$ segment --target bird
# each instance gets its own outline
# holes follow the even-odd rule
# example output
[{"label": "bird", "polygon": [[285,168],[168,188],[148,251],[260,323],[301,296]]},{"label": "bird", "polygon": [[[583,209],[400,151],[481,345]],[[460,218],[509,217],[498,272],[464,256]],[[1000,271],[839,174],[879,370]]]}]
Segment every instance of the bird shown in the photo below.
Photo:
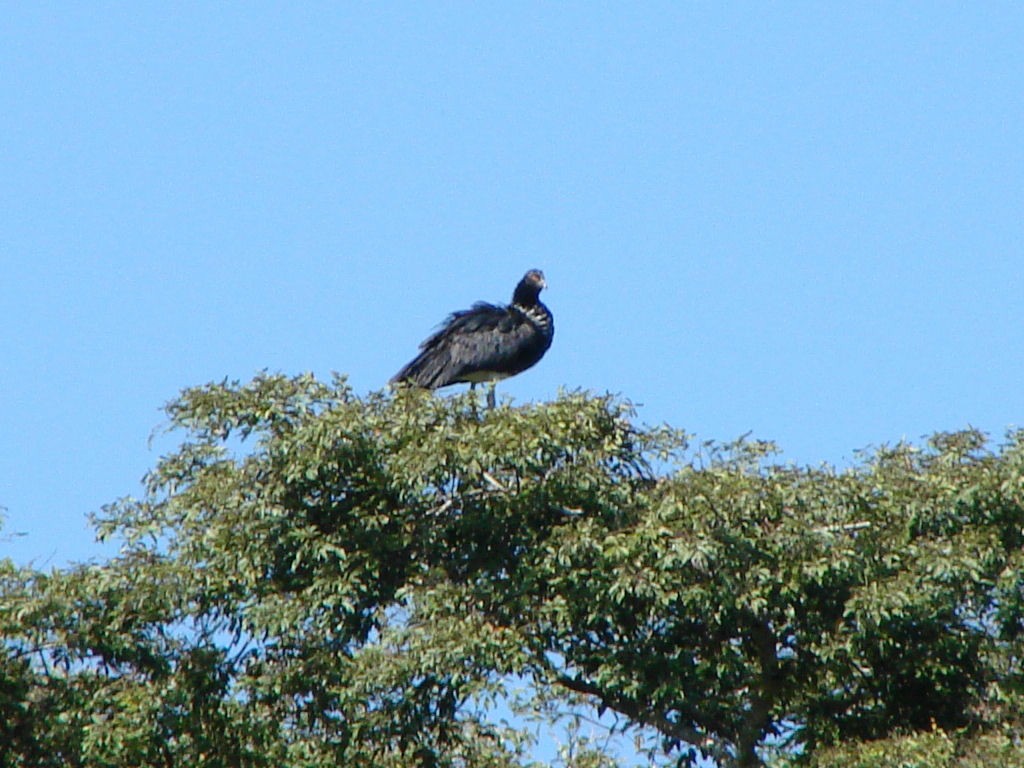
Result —
[{"label": "bird", "polygon": [[553,315],[539,299],[540,291],[547,286],[541,270],[533,269],[526,272],[515,288],[511,304],[506,306],[477,301],[470,309],[453,312],[437,331],[421,343],[419,354],[390,379],[389,384],[406,383],[432,390],[458,383],[470,383],[472,389],[477,383],[490,382],[487,401],[489,408],[495,408],[494,389],[497,381],[520,373],[536,364],[544,355],[552,343],[554,330]]}]

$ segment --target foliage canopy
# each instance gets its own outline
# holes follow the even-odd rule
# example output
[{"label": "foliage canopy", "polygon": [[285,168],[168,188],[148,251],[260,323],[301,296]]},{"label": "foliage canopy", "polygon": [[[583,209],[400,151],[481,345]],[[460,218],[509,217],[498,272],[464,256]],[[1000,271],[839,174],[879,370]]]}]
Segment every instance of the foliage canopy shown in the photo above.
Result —
[{"label": "foliage canopy", "polygon": [[[923,449],[904,444],[875,451],[850,470],[796,467],[775,462],[771,445],[751,442],[690,447],[681,431],[637,425],[628,404],[575,392],[543,404],[482,411],[473,393],[444,399],[413,391],[357,397],[342,381],[264,375],[246,384],[214,384],[187,390],[166,409],[183,442],[146,476],[144,496],[111,503],[96,519],[98,532],[123,544],[116,559],[43,574],[4,563],[0,572],[0,766],[517,766],[529,763],[527,727],[503,714],[510,680],[528,681],[538,718],[565,707],[611,713],[645,740],[654,762],[685,765],[705,756],[723,766],[1024,765],[1020,747],[1021,639],[1024,626],[1024,439],[1016,433],[994,449],[976,431],[935,435]],[[577,767],[616,765],[614,752],[593,744],[564,758]]]}]

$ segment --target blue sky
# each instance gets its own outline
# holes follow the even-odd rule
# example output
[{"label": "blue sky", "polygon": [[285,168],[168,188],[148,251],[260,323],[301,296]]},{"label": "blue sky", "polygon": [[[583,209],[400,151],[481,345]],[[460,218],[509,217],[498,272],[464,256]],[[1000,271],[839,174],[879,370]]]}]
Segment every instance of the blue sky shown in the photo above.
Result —
[{"label": "blue sky", "polygon": [[20,560],[59,563],[92,552],[84,513],[139,488],[138,480],[159,454],[146,445],[163,403],[186,386],[260,371],[346,373],[360,392],[380,387],[447,313],[480,299],[504,300],[527,267],[545,269],[558,332],[544,363],[501,388],[520,401],[554,397],[559,387],[618,392],[640,404],[640,417],[725,441],[746,432],[777,441],[796,463],[848,462],[857,448],[971,424],[998,435],[1020,421],[1024,168],[1024,10],[1017,4],[617,4],[236,4],[54,4],[8,4],[0,31],[0,233],[5,331],[0,337],[0,503],[7,508],[7,531],[27,534],[2,545]]},{"label": "blue sky", "polygon": [[746,432],[777,441],[795,463],[849,462],[855,449],[974,424],[998,436],[1021,420],[1024,169],[1024,12],[1019,4],[921,3],[378,4],[6,3],[0,33],[0,309],[0,500],[7,518],[0,553],[45,567],[97,554],[84,513],[139,489],[139,479],[159,455],[146,444],[163,405],[183,387],[260,371],[346,373],[361,393],[381,387],[446,313],[477,300],[505,300],[526,268],[544,269],[557,328],[553,347],[539,366],[499,388],[519,401],[552,398],[561,387],[617,392],[640,404],[640,418],[726,441]]}]

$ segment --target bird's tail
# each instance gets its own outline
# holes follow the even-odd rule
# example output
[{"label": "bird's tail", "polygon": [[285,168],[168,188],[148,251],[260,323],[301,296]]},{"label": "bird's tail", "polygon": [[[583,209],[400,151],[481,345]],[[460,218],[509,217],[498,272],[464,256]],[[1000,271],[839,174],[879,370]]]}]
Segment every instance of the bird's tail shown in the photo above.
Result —
[{"label": "bird's tail", "polygon": [[401,383],[406,383],[428,389],[433,389],[444,385],[440,383],[444,367],[444,361],[441,356],[431,354],[433,350],[424,350],[405,366],[389,380],[389,384],[393,385]]}]

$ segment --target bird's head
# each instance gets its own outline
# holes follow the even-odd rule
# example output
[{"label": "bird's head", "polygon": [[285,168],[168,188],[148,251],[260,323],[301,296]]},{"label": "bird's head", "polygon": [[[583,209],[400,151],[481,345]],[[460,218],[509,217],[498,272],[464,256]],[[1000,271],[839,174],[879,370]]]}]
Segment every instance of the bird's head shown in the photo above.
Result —
[{"label": "bird's head", "polygon": [[514,293],[513,300],[513,304],[531,305],[537,303],[539,294],[542,289],[546,288],[546,282],[542,271],[534,269],[527,272],[518,284]]}]

